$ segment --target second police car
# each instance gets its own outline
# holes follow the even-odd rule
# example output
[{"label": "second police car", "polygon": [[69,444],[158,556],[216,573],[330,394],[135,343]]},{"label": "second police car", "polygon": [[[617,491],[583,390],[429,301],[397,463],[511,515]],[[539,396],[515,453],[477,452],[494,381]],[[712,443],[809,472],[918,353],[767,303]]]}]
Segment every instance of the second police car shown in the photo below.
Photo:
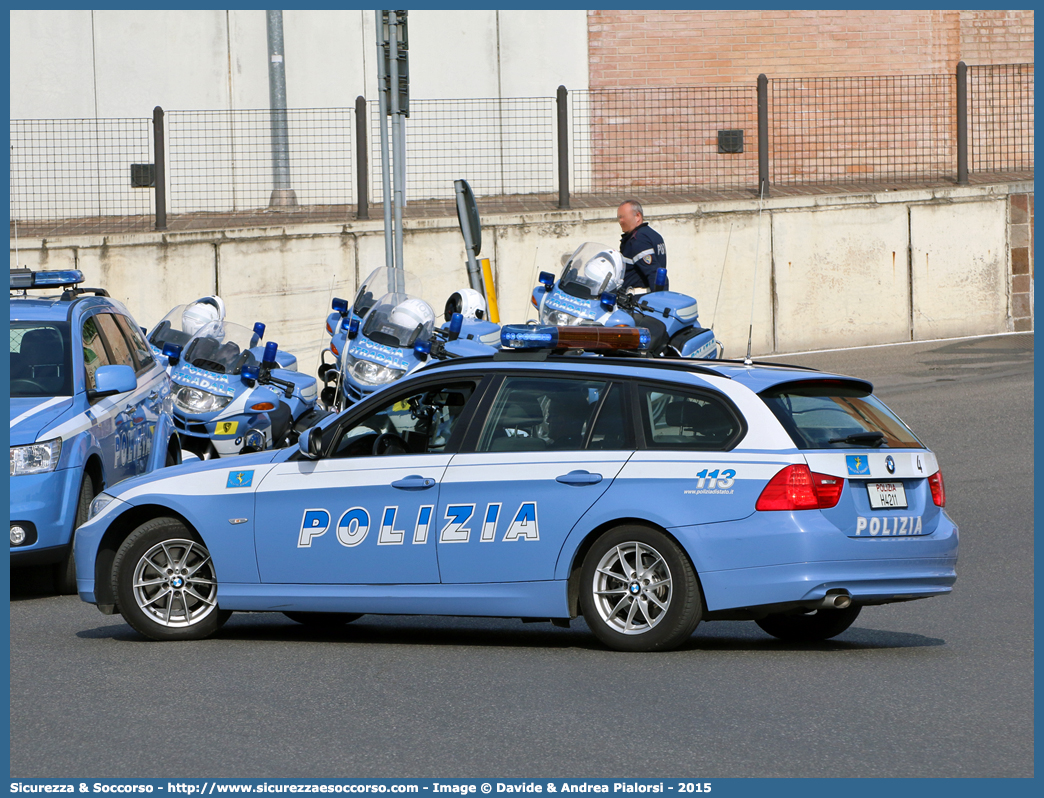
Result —
[{"label": "second police car", "polygon": [[845,631],[865,606],[943,595],[954,585],[959,532],[946,513],[942,476],[935,455],[858,379],[789,367],[617,357],[571,357],[548,354],[549,349],[617,338],[621,346],[636,347],[623,329],[504,327],[505,353],[432,364],[304,433],[297,448],[187,466],[123,484],[96,499],[76,541],[79,593],[106,613],[118,612],[147,638],[198,639],[215,633],[233,611],[277,611],[303,623],[342,624],[367,613],[517,617],[565,622],[581,615],[600,641],[619,650],[666,650],[683,643],[702,620],[748,619],[782,640],[823,640]]}]

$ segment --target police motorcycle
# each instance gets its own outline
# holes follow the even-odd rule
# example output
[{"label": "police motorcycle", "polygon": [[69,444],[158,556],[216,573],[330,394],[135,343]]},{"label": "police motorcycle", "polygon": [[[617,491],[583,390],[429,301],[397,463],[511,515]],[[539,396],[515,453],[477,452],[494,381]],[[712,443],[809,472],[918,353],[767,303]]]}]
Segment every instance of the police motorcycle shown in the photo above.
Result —
[{"label": "police motorcycle", "polygon": [[[419,280],[412,274],[400,269],[381,268],[371,273],[361,285],[352,304],[336,299],[333,303],[334,312],[327,319],[327,329],[333,331],[329,348],[323,351],[319,374],[325,385],[320,398],[327,408],[338,410],[348,407],[374,391],[394,382],[432,359],[492,354],[497,348],[491,343],[484,343],[480,337],[490,333],[474,323],[486,324],[480,319],[472,319],[466,331],[464,315],[453,311],[444,326],[436,328],[434,311],[419,295]],[[477,338],[474,330],[484,330]],[[332,362],[327,362],[328,354],[333,356]]]},{"label": "police motorcycle", "polygon": [[251,330],[224,319],[223,308],[209,298],[174,308],[148,335],[150,345],[168,365],[173,386],[173,415],[184,450],[204,460],[294,444],[301,431],[324,417],[326,412],[316,407],[318,391],[316,378],[296,372],[296,357],[280,351],[275,341],[261,345],[266,326],[258,321]]},{"label": "police motorcycle", "polygon": [[683,294],[666,290],[666,269],[658,269],[653,287],[647,294],[621,288],[624,276],[623,258],[618,251],[605,245],[589,242],[578,247],[566,261],[557,282],[552,272],[540,272],[540,284],[534,290],[530,301],[539,311],[539,324],[557,326],[639,327],[647,329],[651,337],[650,355],[713,359],[723,355],[723,345],[715,339],[713,331],[699,325],[696,299]]}]

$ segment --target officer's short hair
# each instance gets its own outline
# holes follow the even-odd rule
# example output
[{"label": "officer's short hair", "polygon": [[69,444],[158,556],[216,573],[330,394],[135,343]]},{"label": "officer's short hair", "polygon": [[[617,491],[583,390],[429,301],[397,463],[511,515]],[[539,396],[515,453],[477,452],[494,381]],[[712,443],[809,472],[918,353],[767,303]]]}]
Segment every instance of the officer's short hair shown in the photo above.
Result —
[{"label": "officer's short hair", "polygon": [[644,211],[641,204],[638,200],[634,199],[626,199],[620,204],[625,204],[629,205],[634,212],[640,215],[644,218]]}]

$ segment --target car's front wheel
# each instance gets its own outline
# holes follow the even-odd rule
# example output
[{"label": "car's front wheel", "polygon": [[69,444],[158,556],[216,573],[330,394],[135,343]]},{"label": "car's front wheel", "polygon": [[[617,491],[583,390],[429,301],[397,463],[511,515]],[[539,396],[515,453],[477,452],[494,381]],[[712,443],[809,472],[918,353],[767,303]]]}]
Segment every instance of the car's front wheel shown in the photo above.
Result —
[{"label": "car's front wheel", "polygon": [[764,631],[776,638],[790,642],[815,642],[830,639],[842,633],[850,627],[860,612],[861,606],[857,604],[852,604],[844,609],[821,609],[803,613],[770,615],[755,622]]},{"label": "car's front wheel", "polygon": [[74,554],[73,550],[75,541],[76,530],[88,520],[90,506],[95,496],[94,481],[88,473],[84,473],[79,494],[76,513],[68,551],[60,561],[54,565],[53,573],[55,592],[60,595],[69,595],[77,593],[76,572]]},{"label": "car's front wheel", "polygon": [[626,651],[668,650],[678,646],[692,634],[702,617],[702,598],[696,574],[687,556],[673,540],[663,533],[643,527],[627,526],[610,531],[596,541],[585,558],[581,572],[580,602],[583,615],[593,633],[610,648]]},{"label": "car's front wheel", "polygon": [[220,610],[217,602],[218,583],[213,561],[198,536],[181,521],[171,518],[157,518],[142,524],[120,546],[113,563],[114,585],[120,611],[129,624],[140,633],[154,640],[191,640],[209,637],[224,624],[232,612]]}]

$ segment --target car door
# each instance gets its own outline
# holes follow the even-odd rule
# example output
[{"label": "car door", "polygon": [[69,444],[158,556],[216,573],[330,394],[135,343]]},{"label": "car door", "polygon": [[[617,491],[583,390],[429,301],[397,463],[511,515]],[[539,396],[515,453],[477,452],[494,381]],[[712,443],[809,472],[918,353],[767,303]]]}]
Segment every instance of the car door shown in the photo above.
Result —
[{"label": "car door", "polygon": [[262,583],[325,584],[418,584],[440,582],[435,539],[435,518],[440,482],[463,429],[481,377],[410,381],[416,386],[400,391],[386,391],[343,415],[343,420],[328,427],[324,436],[324,457],[317,460],[293,459],[273,468],[257,488],[255,542]]},{"label": "car door", "polygon": [[139,380],[137,388],[133,391],[113,398],[116,402],[114,419],[116,428],[114,459],[119,480],[144,473],[147,469],[151,445],[150,426],[154,426],[158,414],[155,410],[158,394],[155,385],[150,388],[141,378],[139,365],[132,354],[131,345],[120,328],[115,314],[102,312],[94,317],[109,353],[110,363],[114,365],[126,365],[136,372]]},{"label": "car door", "polygon": [[437,530],[440,573],[444,583],[477,583],[551,580],[564,540],[579,519],[605,491],[633,453],[624,387],[605,378],[508,374],[502,379],[471,452],[454,455],[441,483]]}]

